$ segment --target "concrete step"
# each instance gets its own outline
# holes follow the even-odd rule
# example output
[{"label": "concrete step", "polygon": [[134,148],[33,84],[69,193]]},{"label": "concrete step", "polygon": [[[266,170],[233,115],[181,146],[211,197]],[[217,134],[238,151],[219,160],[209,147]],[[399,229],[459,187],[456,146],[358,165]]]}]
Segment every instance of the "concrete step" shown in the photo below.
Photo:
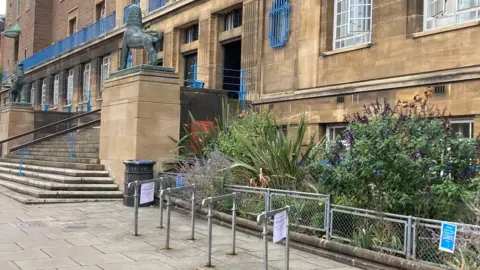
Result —
[{"label": "concrete step", "polygon": [[94,202],[115,201],[122,200],[119,198],[39,198],[24,194],[8,189],[4,187],[0,186],[0,193],[1,193],[21,203],[26,204],[43,204],[66,203],[73,203]]},{"label": "concrete step", "polygon": [[[22,165],[22,172],[25,176],[30,177],[35,179],[39,179],[53,182],[69,184],[113,184],[114,182],[113,178],[101,176],[100,177],[94,176],[86,176],[80,177],[70,176],[52,173],[47,173],[39,172],[28,170],[23,169]],[[17,175],[19,174],[19,169],[17,168],[0,167],[0,173],[4,173],[8,174]]]},{"label": "concrete step", "polygon": [[[51,152],[47,153],[42,152],[30,151],[24,151],[24,157],[27,156],[34,158],[47,156],[50,157],[70,157],[71,153],[66,151]],[[77,158],[98,159],[99,155],[99,153],[91,153],[77,152],[75,149],[73,153]],[[21,151],[16,151],[8,155],[15,155],[20,156]]]},{"label": "concrete step", "polygon": [[7,173],[0,173],[0,180],[8,181],[14,183],[20,184],[26,186],[49,190],[68,191],[118,191],[118,184],[71,184],[59,183],[50,181],[42,180],[37,180],[33,178],[28,177],[28,173],[25,173],[25,176],[21,176]]},{"label": "concrete step", "polygon": [[[23,164],[21,169],[25,170],[37,172],[47,173],[63,175],[77,177],[109,177],[109,172],[101,169],[89,169],[91,170],[85,169],[86,170],[80,169],[73,169],[57,167],[40,166],[36,165]],[[19,170],[20,166],[19,163],[5,162],[0,162],[0,168],[9,168]]]},{"label": "concrete step", "polygon": [[[28,165],[51,167],[68,169],[83,170],[97,170],[99,171],[104,170],[104,165],[98,164],[79,163],[75,162],[62,162],[50,161],[36,160],[24,159],[22,163]],[[0,158],[0,162],[12,163],[19,164],[20,160],[19,158]]]},{"label": "concrete step", "polygon": [[[49,147],[34,145],[36,146],[28,147],[28,151],[33,152],[40,152],[47,155],[52,152],[70,152],[70,147]],[[99,148],[93,147],[75,147],[75,152],[82,153],[97,153],[99,152]],[[16,151],[14,152],[18,152],[20,151]]]},{"label": "concrete step", "polygon": [[91,198],[89,199],[106,198],[123,198],[123,192],[119,191],[78,191],[56,190],[54,191],[50,190],[46,190],[38,188],[28,186],[3,180],[0,179],[0,186],[7,188],[16,192],[32,196],[38,198],[80,198],[84,199]]},{"label": "concrete step", "polygon": [[[30,165],[43,166],[47,167],[52,166],[56,168],[72,169],[79,170],[98,170],[100,171],[105,169],[104,165],[98,164],[79,163],[73,162],[62,162],[52,161],[36,160],[24,159],[22,163],[25,164]],[[20,159],[18,158],[0,158],[0,162],[4,162],[20,164]]]},{"label": "concrete step", "polygon": [[[23,155],[23,160],[35,160],[46,161],[59,162],[76,163],[97,164],[99,164],[99,160],[98,158],[94,159],[90,158],[86,158],[66,157],[54,157],[43,155],[45,156],[33,156]],[[9,154],[5,157],[9,158],[18,159],[20,158],[20,155],[17,153],[13,153],[15,154]]]},{"label": "concrete step", "polygon": [[[71,145],[69,142],[65,141],[64,143],[52,144],[44,144],[40,143],[27,147],[30,149],[53,149],[53,150],[58,148],[63,149],[70,149]],[[98,151],[99,147],[100,147],[98,143],[92,143],[84,144],[74,143],[74,147],[78,149],[80,148],[95,149]]]}]

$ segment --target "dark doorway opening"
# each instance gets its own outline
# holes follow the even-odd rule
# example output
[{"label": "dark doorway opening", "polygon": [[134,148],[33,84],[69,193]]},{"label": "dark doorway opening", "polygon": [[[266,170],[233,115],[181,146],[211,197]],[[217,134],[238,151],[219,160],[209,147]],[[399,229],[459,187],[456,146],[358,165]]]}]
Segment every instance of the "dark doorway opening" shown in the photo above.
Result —
[{"label": "dark doorway opening", "polygon": [[241,82],[240,78],[241,76],[241,40],[230,42],[223,45],[224,51],[224,60],[223,83],[223,89],[228,91],[228,98],[239,98],[238,91],[240,90]]},{"label": "dark doorway opening", "polygon": [[186,86],[191,86],[195,77],[195,73],[194,75],[195,70],[194,69],[194,65],[197,64],[197,53],[193,53],[184,56],[185,60],[185,74]]}]

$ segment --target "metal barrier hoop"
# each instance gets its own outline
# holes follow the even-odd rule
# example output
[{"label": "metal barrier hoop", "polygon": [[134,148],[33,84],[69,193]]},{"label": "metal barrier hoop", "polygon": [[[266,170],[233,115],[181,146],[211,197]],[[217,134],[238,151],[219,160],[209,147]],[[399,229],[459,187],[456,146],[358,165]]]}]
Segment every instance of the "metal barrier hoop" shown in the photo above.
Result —
[{"label": "metal barrier hoop", "polygon": [[233,199],[232,212],[232,251],[229,255],[236,255],[235,251],[236,231],[236,214],[237,206],[236,199],[239,194],[234,192],[229,194],[213,197],[205,198],[207,199],[202,200],[202,207],[208,207],[208,216],[207,214],[208,222],[208,254],[207,267],[212,267],[211,261],[212,245],[212,219],[213,217],[212,210],[213,203],[219,201],[227,199]]}]

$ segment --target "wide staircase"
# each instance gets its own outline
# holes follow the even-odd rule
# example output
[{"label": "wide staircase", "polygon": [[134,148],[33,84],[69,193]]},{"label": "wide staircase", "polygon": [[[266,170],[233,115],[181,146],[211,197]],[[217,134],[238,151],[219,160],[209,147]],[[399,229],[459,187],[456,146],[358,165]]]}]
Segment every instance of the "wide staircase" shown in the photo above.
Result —
[{"label": "wide staircase", "polygon": [[45,203],[55,203],[78,202],[116,200],[122,198],[123,193],[119,189],[113,178],[109,177],[109,173],[99,161],[99,138],[100,128],[97,124],[83,127],[80,125],[55,134],[47,134],[46,138],[35,140],[27,146],[20,149],[14,149],[4,157],[0,158],[0,192],[14,199],[26,204]]}]

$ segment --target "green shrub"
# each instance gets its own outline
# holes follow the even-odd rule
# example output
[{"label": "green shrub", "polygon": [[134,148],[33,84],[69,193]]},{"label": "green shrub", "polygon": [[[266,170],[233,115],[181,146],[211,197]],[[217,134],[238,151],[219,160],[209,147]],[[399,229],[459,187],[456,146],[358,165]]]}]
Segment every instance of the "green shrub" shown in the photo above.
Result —
[{"label": "green shrub", "polygon": [[358,113],[349,118],[349,127],[344,134],[343,141],[338,140],[329,145],[326,154],[328,165],[318,162],[310,167],[310,171],[327,193],[332,193],[335,199],[340,198],[347,199],[348,204],[380,211],[438,219],[457,220],[465,218],[465,202],[474,198],[479,182],[474,180],[475,174],[470,168],[476,158],[476,142],[453,133],[446,118],[436,112],[417,96],[414,103],[398,103],[394,108],[385,101],[382,105],[378,102],[365,107],[362,115]]}]

